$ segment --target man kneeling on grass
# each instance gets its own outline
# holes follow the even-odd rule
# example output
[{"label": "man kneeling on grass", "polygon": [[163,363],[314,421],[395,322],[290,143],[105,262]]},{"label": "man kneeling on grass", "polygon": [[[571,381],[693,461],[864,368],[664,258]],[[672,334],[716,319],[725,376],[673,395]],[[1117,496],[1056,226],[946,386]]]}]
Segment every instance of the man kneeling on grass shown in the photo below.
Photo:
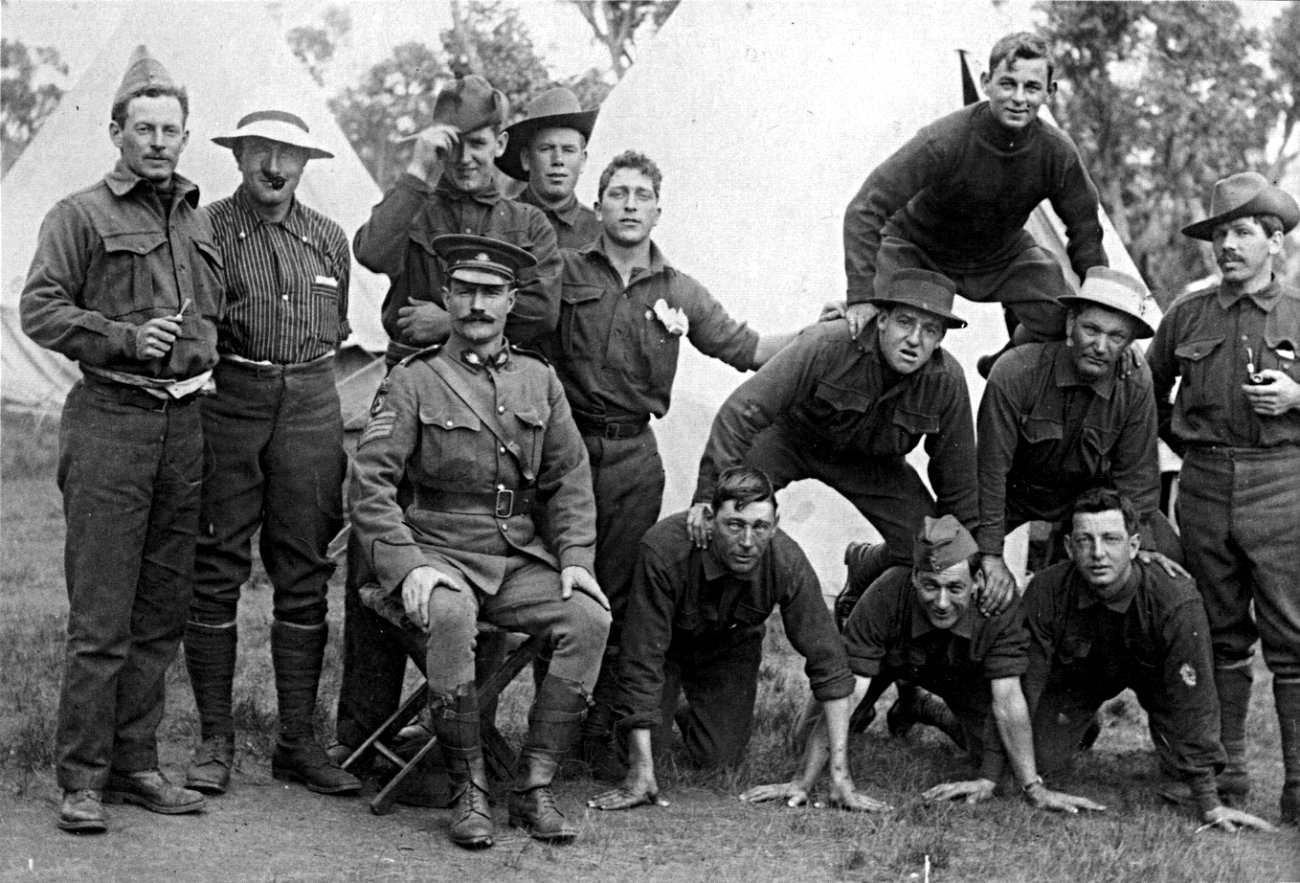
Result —
[{"label": "man kneeling on grass", "polygon": [[1023,598],[1026,624],[1031,637],[1024,689],[1034,710],[1033,725],[1038,766],[1050,775],[1068,764],[1085,730],[1102,704],[1130,687],[1147,715],[1161,769],[1180,777],[1204,823],[1232,832],[1241,827],[1275,830],[1264,820],[1222,804],[1214,776],[1224,768],[1226,756],[1219,737],[1219,713],[1206,612],[1193,580],[1169,576],[1162,567],[1137,560],[1141,540],[1138,515],[1131,502],[1113,490],[1095,489],[1084,492],[1076,501],[1066,523],[1067,548],[1072,560],[1050,567],[1033,578]]},{"label": "man kneeling on grass", "polygon": [[[1038,808],[1071,813],[1105,809],[1091,800],[1048,790],[1036,770],[1029,713],[1019,680],[1027,665],[1028,638],[1018,604],[986,619],[970,604],[981,581],[979,549],[970,533],[950,514],[938,519],[927,517],[913,549],[913,567],[894,566],[871,585],[846,622],[843,635],[851,668],[856,678],[853,702],[856,706],[876,679],[905,680],[941,696],[955,714],[972,760],[980,765],[978,778],[937,785],[922,795],[928,802],[961,798],[972,804],[993,797],[1009,756],[1012,770],[1025,798]],[[791,783],[760,786],[747,791],[740,799],[755,802],[784,798],[790,806],[802,805],[825,767],[828,735],[824,721],[813,719],[802,771]]]},{"label": "man kneeling on grass", "polygon": [[[661,802],[652,759],[652,735],[663,737],[675,719],[692,762],[704,768],[739,763],[750,738],[766,620],[779,605],[789,642],[804,656],[813,696],[825,712],[823,764],[828,753],[831,766],[831,803],[850,810],[881,811],[889,807],[856,792],[848,771],[847,735],[852,675],[811,565],[795,541],[779,530],[774,487],[764,473],[748,466],[724,470],[715,488],[709,520],[714,541],[705,549],[695,547],[688,532],[685,511],[662,519],[644,535],[629,598],[621,649],[617,734],[627,742],[631,765],[622,786],[592,798],[587,805],[608,811]],[[684,691],[687,704],[677,707],[678,693]]]}]

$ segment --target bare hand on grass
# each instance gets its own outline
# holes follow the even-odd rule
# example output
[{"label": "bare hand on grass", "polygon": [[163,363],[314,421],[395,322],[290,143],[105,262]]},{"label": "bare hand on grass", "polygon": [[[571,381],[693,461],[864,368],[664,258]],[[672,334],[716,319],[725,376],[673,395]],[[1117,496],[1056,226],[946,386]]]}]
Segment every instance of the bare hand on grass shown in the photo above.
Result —
[{"label": "bare hand on grass", "polygon": [[1219,806],[1203,814],[1204,825],[1197,829],[1197,834],[1201,831],[1213,828],[1217,828],[1229,833],[1234,833],[1243,828],[1250,828],[1269,833],[1277,832],[1277,828],[1263,819],[1240,810]]},{"label": "bare hand on grass", "polygon": [[1077,814],[1080,809],[1095,812],[1106,812],[1106,807],[1087,798],[1060,792],[1056,792],[1046,788],[1038,788],[1029,795],[1030,800],[1036,808],[1054,812],[1064,812],[1070,814]]},{"label": "bare hand on grass", "polygon": [[939,784],[922,793],[922,799],[927,802],[939,802],[962,799],[968,804],[975,804],[991,799],[997,784],[987,779],[971,780]]},{"label": "bare hand on grass", "polygon": [[[779,783],[757,786],[746,791],[738,797],[743,802],[760,803],[783,799],[788,807],[804,806],[810,802],[809,791],[798,780],[787,783]],[[846,787],[833,787],[827,803],[836,808],[858,812],[890,812],[894,807],[854,790],[850,784]],[[819,802],[813,806],[820,807],[823,805]]]},{"label": "bare hand on grass", "polygon": [[597,795],[587,801],[588,808],[604,810],[623,810],[645,805],[668,807],[670,803],[660,797],[656,779],[653,774],[631,770],[621,786]]}]

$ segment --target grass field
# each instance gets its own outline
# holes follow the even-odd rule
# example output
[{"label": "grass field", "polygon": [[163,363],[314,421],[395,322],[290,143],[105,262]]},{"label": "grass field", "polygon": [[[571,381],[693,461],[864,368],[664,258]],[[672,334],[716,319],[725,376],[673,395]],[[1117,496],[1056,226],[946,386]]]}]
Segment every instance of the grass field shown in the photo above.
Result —
[{"label": "grass field", "polygon": [[[1118,881],[1259,881],[1300,879],[1300,835],[1294,828],[1274,835],[1199,833],[1190,814],[1165,808],[1151,791],[1156,775],[1143,712],[1127,692],[1106,706],[1104,734],[1069,779],[1050,783],[1109,805],[1106,814],[1071,819],[1037,812],[1018,800],[1000,799],[978,807],[925,805],[915,798],[921,789],[964,773],[950,742],[924,728],[905,740],[889,738],[880,720],[851,745],[857,785],[897,807],[890,815],[853,816],[835,811],[742,805],[735,796],[753,784],[790,778],[797,758],[788,731],[807,694],[801,665],[775,626],[762,672],[759,723],[747,762],[738,770],[705,776],[680,770],[668,759],[660,768],[660,783],[671,806],[610,815],[581,809],[584,799],[604,786],[589,780],[563,782],[560,802],[583,826],[578,842],[565,848],[544,847],[502,824],[497,848],[480,853],[461,852],[446,841],[446,812],[401,807],[391,816],[375,817],[356,799],[325,798],[271,780],[268,763],[276,718],[268,652],[269,590],[259,569],[240,608],[241,652],[236,685],[238,764],[231,794],[212,800],[202,817],[162,817],[128,807],[110,807],[110,834],[100,837],[71,837],[54,829],[59,794],[53,776],[52,736],[62,655],[66,600],[62,580],[62,515],[53,476],[57,442],[54,423],[5,413],[0,428],[0,880],[245,881],[333,880],[356,881],[475,880],[505,881],[746,880],[921,881],[928,862],[930,881],[1021,880]],[[1246,809],[1275,821],[1282,773],[1268,674],[1260,667],[1251,718],[1251,765],[1257,787]],[[169,673],[169,706],[161,730],[164,768],[181,772],[198,727],[187,680],[179,661]],[[337,583],[330,592],[332,633],[318,721],[322,735],[332,732],[342,607]],[[507,691],[502,713],[507,737],[518,738],[532,687],[520,680]]]}]

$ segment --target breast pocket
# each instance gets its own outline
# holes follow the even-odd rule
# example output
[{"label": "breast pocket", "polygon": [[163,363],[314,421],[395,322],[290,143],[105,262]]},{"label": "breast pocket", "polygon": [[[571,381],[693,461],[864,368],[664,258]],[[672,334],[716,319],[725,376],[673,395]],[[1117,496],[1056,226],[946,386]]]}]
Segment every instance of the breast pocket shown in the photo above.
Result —
[{"label": "breast pocket", "polygon": [[680,335],[670,333],[661,321],[648,308],[642,315],[636,340],[639,352],[636,362],[644,388],[652,392],[665,392],[670,388],[674,377],[680,350]]},{"label": "breast pocket", "polygon": [[599,361],[603,359],[605,344],[605,335],[598,326],[600,317],[600,299],[604,290],[601,286],[565,283],[561,289],[560,339],[563,353],[571,359],[585,361]]},{"label": "breast pocket", "polygon": [[166,235],[161,232],[144,231],[104,234],[102,241],[105,256],[95,284],[107,301],[102,307],[97,304],[91,307],[111,318],[119,318],[160,305],[156,304],[151,264],[159,259],[154,253],[166,243]]},{"label": "breast pocket", "polygon": [[332,278],[318,275],[313,280],[310,287],[311,306],[315,317],[315,335],[320,341],[332,346],[337,343],[340,323],[338,282]]},{"label": "breast pocket", "polygon": [[420,465],[426,476],[440,484],[469,484],[482,473],[478,458],[482,429],[481,420],[468,408],[455,400],[421,407],[418,415],[421,425],[420,450]]},{"label": "breast pocket", "polygon": [[812,424],[821,428],[826,438],[835,439],[852,438],[863,426],[873,401],[856,389],[837,385],[827,381],[819,381],[814,391],[811,407],[813,420]]},{"label": "breast pocket", "polygon": [[899,406],[895,408],[892,420],[877,433],[873,452],[884,455],[901,456],[915,448],[923,435],[938,434],[940,424],[938,415]]},{"label": "breast pocket", "polygon": [[[1187,411],[1204,413],[1221,407],[1210,389],[1212,365],[1221,360],[1224,337],[1220,336],[1188,341],[1175,347],[1175,356],[1178,362],[1182,379],[1178,395]],[[1245,380],[1245,366],[1244,361],[1241,367],[1241,382]]]}]

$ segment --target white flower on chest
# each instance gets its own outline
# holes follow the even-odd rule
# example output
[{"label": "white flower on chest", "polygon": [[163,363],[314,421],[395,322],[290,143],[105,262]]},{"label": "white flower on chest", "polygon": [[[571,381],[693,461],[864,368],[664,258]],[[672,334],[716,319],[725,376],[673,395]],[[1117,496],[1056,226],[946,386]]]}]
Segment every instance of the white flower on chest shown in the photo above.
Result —
[{"label": "white flower on chest", "polygon": [[665,300],[661,298],[653,305],[653,314],[664,327],[669,334],[679,336],[686,334],[689,329],[689,321],[687,315],[680,309],[669,307]]}]

